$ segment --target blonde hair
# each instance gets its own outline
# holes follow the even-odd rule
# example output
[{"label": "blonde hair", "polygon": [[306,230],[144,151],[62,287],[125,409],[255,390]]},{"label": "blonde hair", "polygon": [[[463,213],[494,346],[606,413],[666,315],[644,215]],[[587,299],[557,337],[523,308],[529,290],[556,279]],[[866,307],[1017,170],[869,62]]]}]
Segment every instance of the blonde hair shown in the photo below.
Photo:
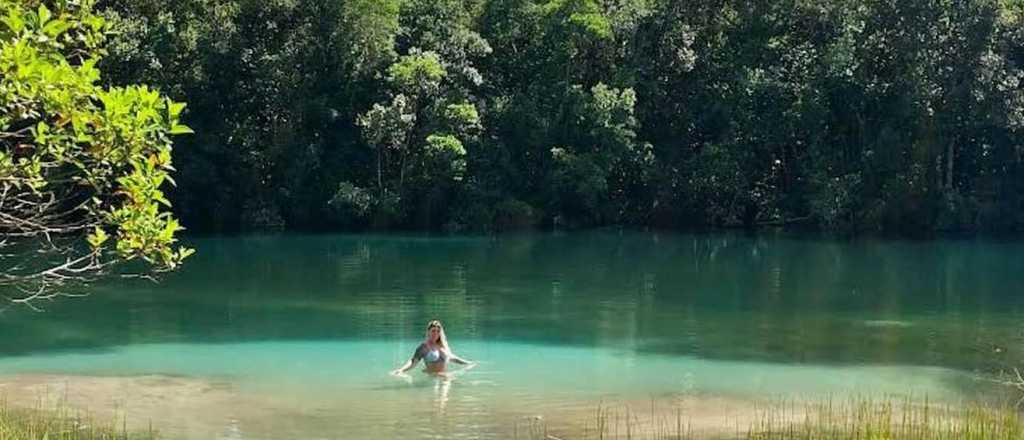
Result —
[{"label": "blonde hair", "polygon": [[[435,343],[446,350],[449,350],[449,346],[443,326],[439,320],[431,320],[427,325],[425,338],[426,342],[430,342]],[[439,330],[439,334],[437,340],[431,341],[431,335],[430,330],[436,326]]]}]

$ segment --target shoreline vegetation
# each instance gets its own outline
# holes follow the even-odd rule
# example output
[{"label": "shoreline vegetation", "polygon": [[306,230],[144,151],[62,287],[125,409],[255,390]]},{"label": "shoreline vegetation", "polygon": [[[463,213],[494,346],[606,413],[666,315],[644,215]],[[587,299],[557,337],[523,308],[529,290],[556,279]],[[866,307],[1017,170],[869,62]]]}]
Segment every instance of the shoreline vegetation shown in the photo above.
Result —
[{"label": "shoreline vegetation", "polygon": [[1024,434],[1024,421],[1018,408],[1011,405],[969,403],[959,406],[932,403],[925,398],[882,398],[862,397],[835,400],[787,401],[758,405],[754,413],[732,418],[733,424],[725,423],[715,428],[699,427],[699,422],[678,408],[656,409],[657,404],[653,400],[647,410],[622,405],[598,406],[590,418],[573,432],[555,431],[543,418],[537,417],[518,422],[513,437],[518,440],[617,439],[645,439],[656,440],[681,439],[800,440],[823,439],[849,440],[975,440],[1020,439]]},{"label": "shoreline vegetation", "polygon": [[54,407],[48,406],[40,402],[36,407],[26,408],[9,404],[5,398],[0,403],[0,440],[35,440],[39,439],[52,440],[155,440],[163,437],[151,426],[145,430],[128,430],[126,418],[120,420],[98,418],[88,412],[81,411],[59,403]]}]

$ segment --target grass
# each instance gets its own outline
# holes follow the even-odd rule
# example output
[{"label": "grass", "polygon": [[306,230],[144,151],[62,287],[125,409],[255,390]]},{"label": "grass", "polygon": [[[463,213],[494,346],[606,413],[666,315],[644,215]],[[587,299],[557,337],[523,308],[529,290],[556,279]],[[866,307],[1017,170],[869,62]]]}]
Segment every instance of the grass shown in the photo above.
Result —
[{"label": "grass", "polygon": [[552,434],[542,418],[530,419],[516,427],[514,438],[527,440],[610,439],[728,439],[751,440],[801,440],[824,439],[849,440],[992,440],[1024,438],[1024,420],[1012,406],[998,407],[973,404],[962,407],[939,406],[929,402],[906,399],[896,400],[852,399],[838,403],[831,401],[808,403],[779,403],[763,407],[748,421],[735,420],[733,425],[697,432],[682,410],[676,410],[674,416],[665,411],[655,412],[653,403],[649,415],[640,415],[628,408],[614,410],[600,405],[591,420],[584,421],[583,428],[569,434],[564,433]]},{"label": "grass", "polygon": [[1009,407],[991,407],[972,404],[964,407],[937,407],[926,402],[917,402],[907,399],[896,401],[877,401],[865,399],[850,401],[838,406],[830,402],[809,405],[801,421],[784,412],[774,410],[764,413],[757,424],[751,427],[740,438],[751,440],[829,439],[844,440],[978,440],[1019,439],[1024,437],[1024,422],[1017,411]]},{"label": "grass", "polygon": [[151,440],[159,438],[158,433],[151,428],[142,432],[132,432],[127,430],[123,420],[120,427],[113,421],[105,422],[99,421],[87,414],[74,411],[63,405],[50,409],[40,407],[29,409],[12,407],[5,402],[0,402],[0,440]]}]

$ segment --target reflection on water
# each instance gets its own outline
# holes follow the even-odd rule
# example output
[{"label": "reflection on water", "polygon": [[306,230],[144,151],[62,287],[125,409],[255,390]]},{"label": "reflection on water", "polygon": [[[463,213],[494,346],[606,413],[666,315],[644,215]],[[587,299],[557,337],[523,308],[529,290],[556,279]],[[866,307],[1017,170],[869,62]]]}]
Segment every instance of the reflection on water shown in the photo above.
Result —
[{"label": "reflection on water", "polygon": [[[595,233],[485,237],[309,236],[214,238],[195,241],[198,253],[182,271],[157,284],[135,281],[98,286],[92,298],[45,303],[46,314],[11,308],[0,315],[0,331],[20,337],[0,339],[0,372],[26,374],[172,375],[231,383],[232,392],[256,401],[257,415],[226,415],[211,424],[246,438],[276,428],[262,427],[288,413],[304,427],[330,428],[350,405],[367,405],[350,426],[383,425],[366,433],[382,436],[449,425],[438,433],[499,433],[511,418],[537,415],[531,410],[568,411],[611,397],[643,400],[652,395],[690,393],[746,399],[786,392],[813,394],[859,388],[899,393],[901,384],[918,386],[930,394],[957,396],[974,388],[969,373],[1019,355],[1024,284],[1024,245],[973,241],[910,242],[873,240],[848,242],[778,236]],[[425,322],[442,318],[458,353],[481,362],[481,367],[449,382],[416,380],[410,385],[379,376],[405,361],[422,335]],[[459,414],[458,420],[435,421],[438,414]]]}]

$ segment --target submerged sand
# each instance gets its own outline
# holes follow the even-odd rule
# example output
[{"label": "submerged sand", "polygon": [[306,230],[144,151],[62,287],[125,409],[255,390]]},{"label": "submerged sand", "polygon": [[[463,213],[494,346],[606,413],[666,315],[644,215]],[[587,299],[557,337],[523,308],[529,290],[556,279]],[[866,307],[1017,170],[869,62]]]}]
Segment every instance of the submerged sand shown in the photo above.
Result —
[{"label": "submerged sand", "polygon": [[125,424],[129,430],[141,430],[156,429],[162,436],[172,438],[249,438],[232,435],[232,426],[237,425],[242,418],[252,421],[275,419],[286,420],[291,410],[274,405],[273,401],[237,392],[229,382],[195,378],[160,375],[148,375],[124,377],[45,374],[18,374],[0,377],[0,390],[8,405],[33,409],[61,407],[83,412],[96,422]]},{"label": "submerged sand", "polygon": [[[442,402],[426,401],[418,407],[397,406],[390,393],[402,390],[385,390],[383,394],[343,396],[330,401],[240,387],[228,378],[221,379],[163,375],[105,376],[56,374],[0,374],[0,394],[10,406],[29,408],[66,408],[87,413],[93,420],[126,425],[129,430],[157,429],[163,438],[180,439],[372,438],[445,438],[470,435],[475,438],[565,439],[592,438],[665,438],[681,434],[690,438],[737,437],[764,420],[767,409],[776,425],[803,422],[809,408],[797,400],[762,400],[705,394],[678,394],[653,396],[648,399],[560,402],[541,415],[513,400],[494,402],[449,402],[449,405],[478,405],[481,413],[469,418]],[[365,414],[380,415],[368,423]]]},{"label": "submerged sand", "polygon": [[[541,430],[547,434],[519,438],[544,438],[557,439],[602,438],[606,439],[645,438],[743,438],[749,428],[755,427],[762,421],[766,408],[779,408],[779,402],[746,400],[719,396],[680,395],[672,397],[658,397],[647,401],[637,400],[619,402],[597,403],[588,409],[577,409],[519,422],[519,433]],[[806,406],[793,404],[784,406],[782,411],[773,411],[773,421],[780,424],[799,423],[805,420]]]},{"label": "submerged sand", "polygon": [[[129,430],[156,429],[165,438],[207,439],[278,438],[301,435],[305,438],[339,438],[344,431],[344,409],[298,401],[291,398],[240,390],[231,381],[166,375],[104,376],[55,374],[16,374],[0,376],[0,392],[8,405],[32,409],[63,407],[88,414],[93,420],[126,425]],[[653,398],[649,401],[574,403],[547,414],[531,414],[522,408],[491,408],[491,415],[499,425],[508,425],[496,436],[517,435],[521,438],[531,438],[530,432],[545,429],[551,435],[561,438],[579,438],[585,433],[594,436],[598,428],[604,428],[605,438],[646,433],[674,433],[679,429],[695,433],[716,434],[735,433],[738,426],[747,426],[757,421],[759,405],[754,402],[711,396],[676,396]],[[379,434],[395,433],[384,428]]]}]

